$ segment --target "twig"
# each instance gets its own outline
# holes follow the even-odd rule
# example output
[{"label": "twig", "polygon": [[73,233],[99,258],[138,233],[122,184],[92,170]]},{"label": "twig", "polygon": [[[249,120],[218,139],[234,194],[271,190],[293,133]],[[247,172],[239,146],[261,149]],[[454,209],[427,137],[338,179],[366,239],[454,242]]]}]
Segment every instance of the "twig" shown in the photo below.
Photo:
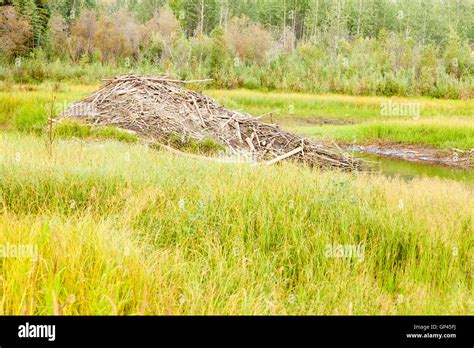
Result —
[{"label": "twig", "polygon": [[296,154],[304,150],[302,146],[299,147],[289,152],[275,158],[266,162],[263,163],[266,165],[271,165],[276,163],[280,161]]}]

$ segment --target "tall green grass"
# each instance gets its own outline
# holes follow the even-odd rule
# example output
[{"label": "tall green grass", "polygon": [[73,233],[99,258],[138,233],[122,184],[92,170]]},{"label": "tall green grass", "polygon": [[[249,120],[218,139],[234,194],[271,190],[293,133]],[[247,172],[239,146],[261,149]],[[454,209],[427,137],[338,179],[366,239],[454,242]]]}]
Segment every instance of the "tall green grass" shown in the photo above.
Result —
[{"label": "tall green grass", "polygon": [[334,140],[347,143],[354,142],[362,144],[379,143],[388,143],[409,144],[433,147],[444,149],[470,149],[474,148],[474,121],[470,121],[455,119],[439,119],[435,120],[418,120],[374,122],[375,121],[360,124],[346,125],[301,126],[289,127],[293,131],[325,140]]},{"label": "tall green grass", "polygon": [[[40,86],[28,85],[17,85],[4,83],[0,85],[0,127],[13,128],[25,132],[39,132],[47,123],[52,101],[53,91],[56,87],[49,83],[45,83]],[[60,111],[66,109],[69,104],[82,98],[98,87],[94,85],[87,86],[85,85],[75,85],[61,84],[56,92],[56,109]]]},{"label": "tall green grass", "polygon": [[[0,139],[0,244],[34,244],[38,246],[38,258],[0,258],[0,314],[472,314],[473,210],[473,186],[423,177],[409,182],[375,175],[322,172],[288,164],[264,168],[241,164],[224,164],[178,157],[137,144],[67,140],[57,140],[50,159],[41,138],[19,133],[3,133]],[[363,257],[331,258],[326,255],[326,247],[333,244],[365,246]]]}]

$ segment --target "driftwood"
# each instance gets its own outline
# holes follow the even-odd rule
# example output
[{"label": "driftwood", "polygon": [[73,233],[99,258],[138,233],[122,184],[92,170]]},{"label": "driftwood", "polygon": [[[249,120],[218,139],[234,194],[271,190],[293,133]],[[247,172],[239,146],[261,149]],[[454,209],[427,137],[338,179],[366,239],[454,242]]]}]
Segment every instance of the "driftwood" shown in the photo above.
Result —
[{"label": "driftwood", "polygon": [[62,116],[78,118],[95,125],[109,125],[136,132],[145,139],[153,139],[162,144],[166,144],[171,136],[180,136],[183,140],[189,137],[199,141],[208,138],[220,143],[234,155],[245,156],[255,161],[271,164],[290,159],[310,164],[310,166],[340,168],[347,171],[360,167],[361,162],[344,155],[340,150],[333,146],[324,145],[280,129],[278,125],[266,123],[245,113],[226,109],[208,97],[183,87],[183,83],[204,82],[208,80],[181,81],[157,77],[141,76],[129,74],[105,80],[105,84],[98,90],[83,100],[72,105]]}]

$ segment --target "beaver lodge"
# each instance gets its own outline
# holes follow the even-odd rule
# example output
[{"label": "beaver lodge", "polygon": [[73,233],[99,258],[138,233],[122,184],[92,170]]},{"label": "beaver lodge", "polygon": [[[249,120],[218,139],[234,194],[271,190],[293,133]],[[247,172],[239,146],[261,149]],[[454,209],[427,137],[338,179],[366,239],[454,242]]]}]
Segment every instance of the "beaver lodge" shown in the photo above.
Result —
[{"label": "beaver lodge", "polygon": [[254,117],[245,113],[227,109],[208,97],[183,87],[187,83],[197,81],[180,81],[163,77],[141,76],[129,74],[108,79],[101,88],[84,99],[72,105],[62,116],[82,119],[91,124],[113,126],[137,133],[140,137],[171,149],[167,144],[170,138],[189,139],[200,141],[211,139],[224,147],[228,153],[251,158],[260,163],[272,164],[284,160],[292,160],[323,168],[340,168],[344,170],[350,170],[360,167],[360,162],[345,155],[336,147],[330,147],[280,129],[278,125],[263,122],[259,117]]}]

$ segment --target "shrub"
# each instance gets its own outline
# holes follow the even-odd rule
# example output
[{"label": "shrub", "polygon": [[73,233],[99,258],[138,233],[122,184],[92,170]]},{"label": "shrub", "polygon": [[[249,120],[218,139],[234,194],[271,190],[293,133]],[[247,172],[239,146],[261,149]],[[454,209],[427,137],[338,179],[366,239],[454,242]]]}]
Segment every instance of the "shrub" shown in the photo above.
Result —
[{"label": "shrub", "polygon": [[65,56],[69,44],[70,44],[68,35],[67,31],[68,27],[63,17],[59,16],[55,16],[50,19],[49,28],[49,44],[51,52],[55,56],[60,57]]},{"label": "shrub", "polygon": [[241,58],[247,60],[254,60],[257,62],[261,63],[266,60],[269,49],[275,46],[272,35],[259,23],[254,23],[245,17],[233,18],[227,27],[225,35],[233,52]]},{"label": "shrub", "polygon": [[139,28],[135,22],[126,12],[121,10],[111,16],[107,15],[102,15],[97,23],[97,29],[95,35],[95,42],[97,47],[100,51],[102,60],[106,62],[132,56],[136,58],[138,57],[139,45]]},{"label": "shrub", "polygon": [[141,33],[142,40],[146,41],[150,39],[153,35],[158,34],[160,38],[169,43],[170,41],[181,33],[181,28],[178,19],[174,15],[172,11],[168,8],[162,8],[157,12],[156,12],[152,18],[143,26]]},{"label": "shrub", "polygon": [[28,51],[28,43],[32,36],[32,29],[29,23],[18,15],[15,9],[11,6],[0,7],[0,53],[7,57],[12,57],[16,55],[23,54]]},{"label": "shrub", "polygon": [[95,45],[95,40],[97,25],[96,17],[94,12],[90,10],[85,10],[77,20],[72,26],[71,31],[71,55],[74,60],[78,60],[84,55],[91,55],[94,49]]}]

